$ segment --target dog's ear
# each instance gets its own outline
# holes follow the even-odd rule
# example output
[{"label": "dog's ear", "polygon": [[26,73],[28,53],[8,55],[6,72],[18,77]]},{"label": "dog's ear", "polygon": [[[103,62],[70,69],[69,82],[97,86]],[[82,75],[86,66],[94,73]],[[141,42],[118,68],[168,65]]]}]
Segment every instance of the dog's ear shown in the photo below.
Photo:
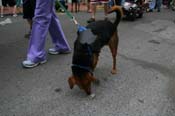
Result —
[{"label": "dog's ear", "polygon": [[89,77],[90,81],[95,83],[96,85],[100,85],[100,80],[99,80],[93,76],[93,75],[89,73],[90,76]]},{"label": "dog's ear", "polygon": [[68,81],[70,88],[70,89],[74,89],[73,88],[76,83],[74,76],[70,76],[72,77],[69,77]]}]

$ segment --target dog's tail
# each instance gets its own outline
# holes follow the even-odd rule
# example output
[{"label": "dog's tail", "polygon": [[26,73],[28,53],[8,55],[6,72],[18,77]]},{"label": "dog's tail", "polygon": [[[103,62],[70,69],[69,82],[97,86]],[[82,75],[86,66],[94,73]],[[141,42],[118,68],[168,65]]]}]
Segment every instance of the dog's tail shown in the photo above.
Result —
[{"label": "dog's tail", "polygon": [[115,24],[117,28],[118,25],[119,23],[120,22],[123,15],[123,11],[121,6],[118,6],[116,5],[112,7],[108,10],[108,14],[113,13],[111,12],[116,12],[116,18],[114,22],[114,26]]}]

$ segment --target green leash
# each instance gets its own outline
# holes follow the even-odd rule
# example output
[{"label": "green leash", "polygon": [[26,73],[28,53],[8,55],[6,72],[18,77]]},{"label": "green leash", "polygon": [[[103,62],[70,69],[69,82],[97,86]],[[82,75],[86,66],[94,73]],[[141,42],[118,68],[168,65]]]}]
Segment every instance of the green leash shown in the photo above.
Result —
[{"label": "green leash", "polygon": [[62,9],[63,7],[63,9],[66,13],[69,18],[73,20],[76,25],[78,25],[78,23],[74,16],[67,10],[66,9],[60,2],[59,0],[58,0],[58,4],[59,4]]},{"label": "green leash", "polygon": [[61,9],[62,7],[63,9],[66,13],[69,18],[73,20],[73,21],[78,27],[78,31],[81,32],[87,30],[86,27],[80,25],[72,14],[60,3],[61,2],[57,0],[59,5],[60,5]]}]

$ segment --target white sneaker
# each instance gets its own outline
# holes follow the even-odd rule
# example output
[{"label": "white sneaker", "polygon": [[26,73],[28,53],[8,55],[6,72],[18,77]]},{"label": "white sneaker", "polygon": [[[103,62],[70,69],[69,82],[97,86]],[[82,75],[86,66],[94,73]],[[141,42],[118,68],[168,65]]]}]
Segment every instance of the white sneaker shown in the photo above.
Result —
[{"label": "white sneaker", "polygon": [[1,19],[2,18],[5,16],[1,15]]},{"label": "white sneaker", "polygon": [[49,50],[49,54],[53,55],[62,54],[67,54],[71,52],[70,50],[64,51],[59,51],[54,48],[50,48]]},{"label": "white sneaker", "polygon": [[38,66],[39,64],[43,64],[47,62],[47,60],[45,60],[35,63],[29,60],[26,60],[22,62],[22,66],[25,68],[32,68]]},{"label": "white sneaker", "polygon": [[13,14],[13,17],[17,17],[18,15],[17,14]]}]

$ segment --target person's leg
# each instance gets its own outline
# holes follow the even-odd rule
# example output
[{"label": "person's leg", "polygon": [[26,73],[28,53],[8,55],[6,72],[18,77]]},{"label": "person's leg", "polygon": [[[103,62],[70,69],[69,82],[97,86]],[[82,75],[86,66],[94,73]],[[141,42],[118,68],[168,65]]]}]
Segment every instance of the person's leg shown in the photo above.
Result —
[{"label": "person's leg", "polygon": [[78,5],[77,0],[76,0],[75,5],[75,12],[79,11],[78,10]]},{"label": "person's leg", "polygon": [[30,10],[30,14],[29,17],[31,18],[28,18],[29,26],[30,24],[30,29],[32,30],[33,19],[35,11],[36,1],[37,0],[30,0],[30,8],[31,6]]},{"label": "person's leg", "polygon": [[19,9],[21,1],[22,0],[16,0],[16,11],[19,12],[21,12],[19,10],[21,9]]},{"label": "person's leg", "polygon": [[152,0],[149,5],[149,8],[152,12],[155,6],[156,2],[155,0],[154,0]]},{"label": "person's leg", "polygon": [[158,0],[156,1],[157,5],[157,11],[160,12],[161,4],[162,4],[162,0]]},{"label": "person's leg", "polygon": [[32,24],[32,19],[28,18],[29,19],[26,19],[28,24],[29,24],[30,29],[29,32],[24,35],[24,37],[29,39],[31,34]]},{"label": "person's leg", "polygon": [[2,4],[1,11],[1,15],[3,18],[4,12],[5,7],[7,7],[7,1],[5,0],[1,0]]},{"label": "person's leg", "polygon": [[29,38],[31,34],[32,24],[32,20],[34,16],[35,2],[34,0],[26,0],[28,1],[24,0],[23,1],[23,18],[26,19],[27,23],[28,23],[30,28],[29,27],[29,32],[25,34],[25,36],[24,37],[29,39]]},{"label": "person's leg", "polygon": [[[10,13],[12,13],[15,18],[17,16],[16,11],[16,0],[7,0],[8,2]],[[13,6],[13,10],[12,8]]]},{"label": "person's leg", "polygon": [[109,0],[99,0],[104,6],[104,12],[105,20],[109,19],[108,18],[107,14],[108,16],[108,6]]},{"label": "person's leg", "polygon": [[96,21],[95,20],[96,7],[96,2],[90,2],[91,6],[91,12],[92,10],[91,14],[91,18],[86,22],[89,23]]},{"label": "person's leg", "polygon": [[78,0],[76,0],[75,5],[75,12],[78,12]]},{"label": "person's leg", "polygon": [[2,18],[3,16],[3,9],[2,0],[0,0],[0,14]]},{"label": "person's leg", "polygon": [[42,61],[44,61],[46,58],[46,53],[44,49],[45,45],[45,41],[47,34],[51,19],[52,16],[51,11],[52,13],[52,9],[54,2],[54,0],[36,0],[36,4],[35,15],[33,19],[32,31],[31,32],[30,42],[27,55],[27,60],[29,60],[36,63]]},{"label": "person's leg", "polygon": [[105,20],[109,19],[108,18],[108,3],[104,3],[104,10]]},{"label": "person's leg", "polygon": [[168,0],[168,2],[167,7],[170,8],[170,4],[172,0]]},{"label": "person's leg", "polygon": [[96,7],[96,3],[92,3],[91,5],[92,13],[91,15],[93,19],[95,19]]},{"label": "person's leg", "polygon": [[29,23],[30,31],[32,28],[32,21],[33,23],[32,19],[27,19],[28,25]]},{"label": "person's leg", "polygon": [[87,12],[91,13],[90,0],[87,0]]},{"label": "person's leg", "polygon": [[16,6],[17,8],[16,9],[18,13],[22,14],[22,10],[21,6],[22,4],[22,0],[16,0]]},{"label": "person's leg", "polygon": [[126,0],[121,0],[121,6],[123,6]]},{"label": "person's leg", "polygon": [[[57,51],[57,53],[66,52],[70,52],[71,49],[67,41],[63,31],[59,20],[57,16],[56,15],[54,7],[52,11],[52,16],[51,21],[49,27],[49,31],[52,39],[53,45],[54,43],[54,48],[53,48],[56,54]],[[52,53],[52,50],[51,51]]]},{"label": "person's leg", "polygon": [[71,12],[73,12],[73,8],[74,4],[73,6],[74,2],[73,0],[71,2]]},{"label": "person's leg", "polygon": [[81,1],[80,0],[76,0],[78,1],[78,13],[80,11],[80,7]]},{"label": "person's leg", "polygon": [[17,9],[16,4],[13,8],[12,14],[13,12],[13,17],[16,17],[17,16],[16,9]]},{"label": "person's leg", "polygon": [[4,17],[4,12],[3,14],[4,9],[3,5],[2,7],[1,5],[1,17]]}]

